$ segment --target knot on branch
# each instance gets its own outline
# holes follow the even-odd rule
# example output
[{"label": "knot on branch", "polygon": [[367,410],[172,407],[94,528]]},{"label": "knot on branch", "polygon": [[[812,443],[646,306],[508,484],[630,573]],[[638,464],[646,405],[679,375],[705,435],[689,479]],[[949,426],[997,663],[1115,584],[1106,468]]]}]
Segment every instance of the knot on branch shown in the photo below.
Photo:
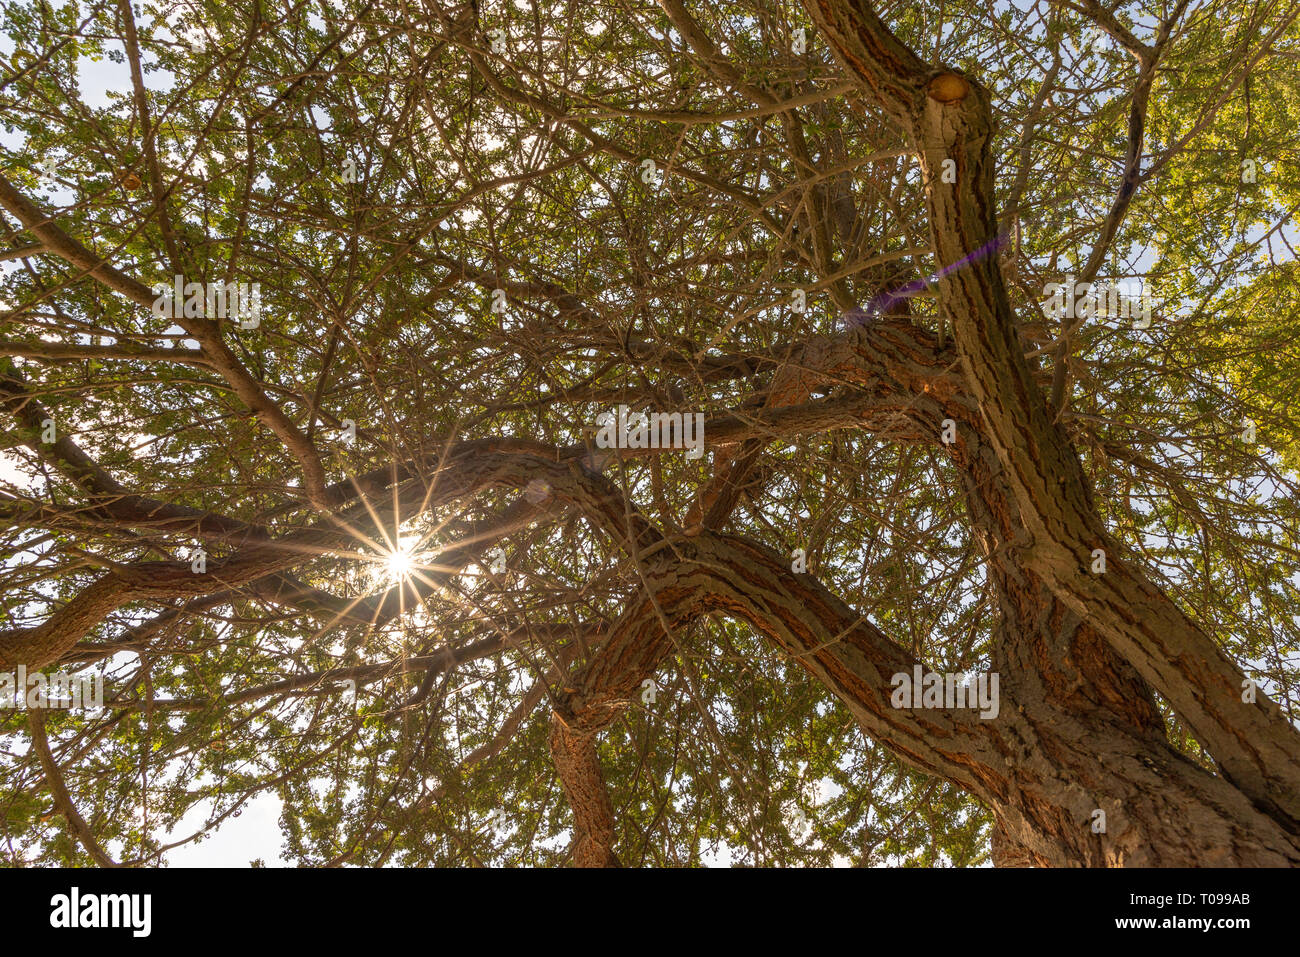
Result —
[{"label": "knot on branch", "polygon": [[927,91],[930,98],[945,104],[955,103],[965,98],[971,89],[971,84],[963,77],[954,73],[942,73],[932,78],[928,84]]}]

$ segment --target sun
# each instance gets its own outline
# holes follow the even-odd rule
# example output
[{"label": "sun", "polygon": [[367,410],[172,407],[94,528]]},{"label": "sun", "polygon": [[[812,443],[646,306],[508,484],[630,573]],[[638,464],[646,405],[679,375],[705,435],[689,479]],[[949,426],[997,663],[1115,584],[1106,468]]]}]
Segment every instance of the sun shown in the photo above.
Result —
[{"label": "sun", "polygon": [[413,568],[412,555],[404,548],[399,547],[388,555],[386,562],[387,574],[394,580],[407,578]]}]

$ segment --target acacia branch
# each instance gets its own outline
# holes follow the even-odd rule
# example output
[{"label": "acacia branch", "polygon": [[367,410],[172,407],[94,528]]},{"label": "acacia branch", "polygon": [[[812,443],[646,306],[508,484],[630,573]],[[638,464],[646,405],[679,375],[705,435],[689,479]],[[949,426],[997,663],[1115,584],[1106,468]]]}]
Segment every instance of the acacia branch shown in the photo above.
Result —
[{"label": "acacia branch", "polygon": [[[1241,701],[1244,675],[1216,644],[1132,562],[1125,559],[1096,512],[1089,485],[1066,433],[1051,417],[1029,371],[995,252],[998,246],[993,184],[991,99],[987,90],[958,71],[935,70],[930,77],[861,0],[807,0],[808,11],[830,40],[838,58],[909,131],[920,153],[932,241],[939,261],[950,266],[939,282],[942,308],[951,320],[973,398],[980,407],[987,437],[1003,468],[1031,546],[1024,554],[1063,604],[1091,621],[1121,656],[1174,707],[1220,764],[1225,774],[1289,831],[1300,832],[1300,738],[1276,704],[1259,695],[1254,705]],[[1093,550],[1100,547],[1111,557],[1105,574],[1090,573]],[[945,182],[939,173],[946,159],[956,168],[955,182]]]},{"label": "acacia branch", "polygon": [[27,717],[33,748],[36,752],[44,772],[46,783],[54,799],[55,806],[65,818],[71,831],[99,867],[108,868],[117,868],[122,866],[104,850],[95,837],[93,831],[77,810],[64,782],[62,775],[51,751],[45,729],[45,708],[32,708]]},{"label": "acacia branch", "polygon": [[[223,377],[236,395],[284,444],[301,468],[305,491],[314,505],[323,510],[328,508],[324,468],[314,447],[277,404],[269,399],[222,338],[217,325],[211,320],[180,315],[174,320],[199,343],[213,370]],[[62,230],[53,220],[17,190],[7,178],[0,176],[0,204],[18,218],[49,250],[144,309],[151,310],[156,297],[148,287],[118,270]]]}]

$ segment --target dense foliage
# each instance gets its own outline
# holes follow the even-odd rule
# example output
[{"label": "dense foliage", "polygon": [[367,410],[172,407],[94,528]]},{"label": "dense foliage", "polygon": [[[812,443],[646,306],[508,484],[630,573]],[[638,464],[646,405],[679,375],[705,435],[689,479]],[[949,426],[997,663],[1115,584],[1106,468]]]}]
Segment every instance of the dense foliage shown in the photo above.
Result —
[{"label": "dense foliage", "polygon": [[[797,2],[418,2],[6,3],[0,34],[0,164],[11,187],[123,275],[141,283],[231,281],[261,284],[260,325],[218,321],[213,334],[284,422],[256,412],[204,341],[48,247],[8,206],[0,219],[0,369],[6,382],[0,628],[30,630],[114,568],[208,556],[208,593],[131,599],[93,623],[57,665],[106,677],[102,713],[0,711],[0,854],[10,865],[89,863],[94,859],[57,803],[31,734],[46,734],[70,801],[108,857],[153,864],[270,794],[282,804],[283,847],[247,847],[247,858],[319,864],[563,864],[572,818],[548,754],[549,698],[641,590],[640,557],[577,508],[520,512],[521,490],[501,481],[445,494],[442,455],[465,439],[567,449],[590,442],[602,411],[673,410],[745,422],[774,404],[784,349],[851,326],[855,308],[950,265],[932,256],[916,160],[904,136],[846,76]],[[1061,415],[1111,533],[1141,556],[1148,572],[1292,716],[1297,705],[1300,348],[1295,343],[1300,28],[1295,4],[979,2],[884,6],[879,14],[924,60],[962,67],[993,93],[1001,265],[1040,387],[1064,389]],[[914,771],[864,733],[833,694],[743,622],[713,613],[674,636],[677,653],[599,739],[623,864],[979,865],[989,860],[989,812],[953,784]],[[889,428],[802,427],[772,425],[718,527],[786,555],[804,548],[809,572],[892,639],[943,672],[984,670],[998,609],[943,447],[902,441]],[[697,526],[724,447],[707,430],[703,460],[675,451],[609,460],[603,474],[670,540]],[[198,534],[196,521],[121,521],[100,506],[134,495],[284,536],[311,527],[345,529],[348,544],[305,550],[286,572],[225,588],[218,571],[253,533]],[[1101,278],[1144,281],[1156,304],[1150,329],[1110,315],[1084,321],[1061,352],[1062,321],[1043,314],[1044,285],[1079,273],[1096,255]],[[1116,34],[1162,46],[1150,85],[1131,206],[1112,215],[1130,144],[1138,69]],[[942,338],[935,284],[920,282],[904,314]],[[33,402],[103,475],[38,435]],[[850,400],[855,385],[817,387],[801,406]],[[1196,741],[1169,715],[1173,740],[1195,757]]]}]

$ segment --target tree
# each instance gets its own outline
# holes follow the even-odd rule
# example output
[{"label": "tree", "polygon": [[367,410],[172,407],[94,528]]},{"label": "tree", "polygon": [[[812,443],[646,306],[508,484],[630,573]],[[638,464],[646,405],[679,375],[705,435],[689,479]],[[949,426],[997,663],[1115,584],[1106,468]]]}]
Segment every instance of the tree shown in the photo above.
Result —
[{"label": "tree", "polygon": [[[1300,365],[1287,320],[1293,318],[1297,11],[1226,2],[895,5],[882,16],[861,0],[526,4],[39,3],[5,10],[3,323],[0,398],[9,416],[0,669],[104,677],[103,710],[16,709],[4,714],[3,825],[9,862],[154,863],[268,793],[283,802],[284,857],[305,863],[774,864],[1292,865],[1300,861],[1300,736],[1296,731],[1297,420],[1288,390]],[[97,101],[83,93],[94,68],[122,79]]]}]

